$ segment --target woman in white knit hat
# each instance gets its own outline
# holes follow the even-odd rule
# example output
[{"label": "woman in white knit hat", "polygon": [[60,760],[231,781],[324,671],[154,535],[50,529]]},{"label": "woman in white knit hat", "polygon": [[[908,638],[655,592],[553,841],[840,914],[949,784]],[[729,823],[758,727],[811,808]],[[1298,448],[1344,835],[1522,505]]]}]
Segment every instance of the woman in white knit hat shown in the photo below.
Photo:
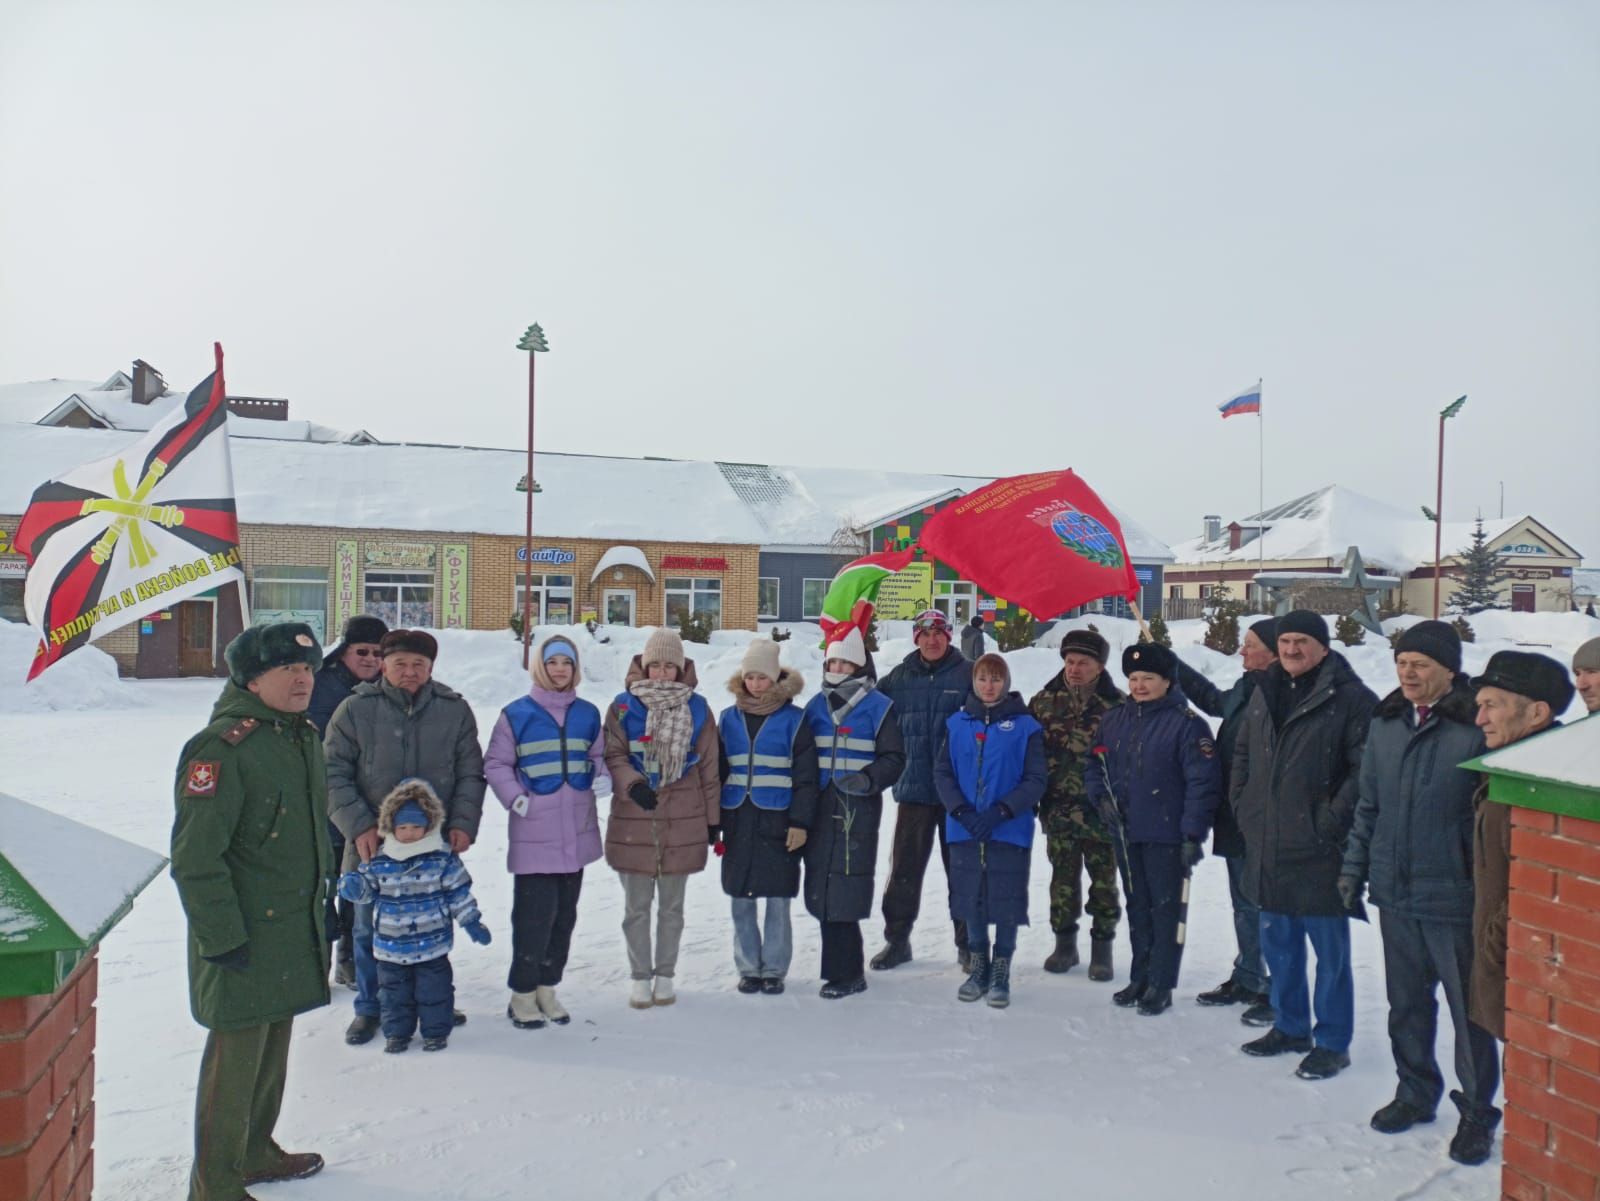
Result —
[{"label": "woman in white knit hat", "polygon": [[[721,824],[724,848],[721,871],[723,888],[731,899],[739,993],[782,994],[792,954],[790,900],[799,893],[801,854],[815,816],[818,790],[815,738],[794,700],[805,684],[798,672],[780,666],[778,644],[770,639],[756,639],[749,645],[738,672],[727,683],[735,701],[720,716]],[[756,898],[765,898],[765,919],[758,922]]]},{"label": "woman in white knit hat", "polygon": [[823,687],[803,711],[816,741],[819,784],[822,788],[817,819],[805,848],[807,909],[821,923],[823,999],[838,999],[866,990],[860,921],[871,915],[883,790],[895,784],[905,764],[904,744],[892,703],[875,687],[861,630],[853,625],[827,645]]},{"label": "woman in white knit hat", "polygon": [[[717,725],[705,700],[693,691],[697,682],[693,661],[686,659],[681,638],[671,630],[657,629],[631,663],[623,691],[608,708],[605,723],[605,758],[614,785],[605,843],[605,859],[620,875],[626,896],[623,928],[632,977],[629,1005],[641,1009],[672,1004],[676,999],[673,982],[681,937],[687,878],[706,866],[709,845],[717,842],[721,800]],[[660,899],[653,945],[651,937],[651,908]]]}]

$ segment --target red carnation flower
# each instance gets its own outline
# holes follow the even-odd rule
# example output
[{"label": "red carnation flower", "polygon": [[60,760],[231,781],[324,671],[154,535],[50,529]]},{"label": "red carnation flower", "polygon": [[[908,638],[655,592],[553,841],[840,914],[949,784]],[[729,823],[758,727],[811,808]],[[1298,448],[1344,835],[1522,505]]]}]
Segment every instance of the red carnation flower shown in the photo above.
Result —
[{"label": "red carnation flower", "polygon": [[1096,756],[1104,756],[1107,752],[1108,748],[1104,744],[1093,747],[1092,754]]}]

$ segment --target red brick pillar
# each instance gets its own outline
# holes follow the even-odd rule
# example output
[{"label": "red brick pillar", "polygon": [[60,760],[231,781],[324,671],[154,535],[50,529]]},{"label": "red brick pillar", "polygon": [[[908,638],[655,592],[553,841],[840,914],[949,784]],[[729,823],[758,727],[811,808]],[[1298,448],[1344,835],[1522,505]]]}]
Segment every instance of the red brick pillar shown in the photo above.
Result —
[{"label": "red brick pillar", "polygon": [[8,1201],[90,1201],[92,1186],[93,1097],[97,953],[93,950],[53,995],[0,999],[0,1197]]},{"label": "red brick pillar", "polygon": [[1515,1201],[1596,1201],[1600,1196],[1600,823],[1513,806],[1512,848],[1504,1090],[1506,1101],[1502,1194]]}]

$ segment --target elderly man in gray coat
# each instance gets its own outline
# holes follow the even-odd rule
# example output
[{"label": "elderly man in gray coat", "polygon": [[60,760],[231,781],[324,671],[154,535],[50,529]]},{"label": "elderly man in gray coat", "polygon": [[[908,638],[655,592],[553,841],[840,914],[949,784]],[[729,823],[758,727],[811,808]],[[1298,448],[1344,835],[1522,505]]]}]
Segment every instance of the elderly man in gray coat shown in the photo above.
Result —
[{"label": "elderly man in gray coat", "polygon": [[[380,679],[360,684],[332,715],[325,736],[329,817],[347,839],[342,871],[372,858],[378,847],[377,812],[384,797],[404,778],[425,779],[446,805],[445,834],[451,850],[460,855],[472,845],[478,831],[486,786],[482,753],[474,716],[464,697],[431,677],[438,644],[426,631],[401,629],[388,632],[382,639],[383,671]],[[380,1012],[376,966],[372,949],[372,905],[357,906],[354,934],[356,977],[355,1016],[346,1032],[346,1042],[358,1046],[371,1040],[378,1030]]]},{"label": "elderly man in gray coat", "polygon": [[1476,1164],[1488,1158],[1500,1112],[1492,1105],[1500,1077],[1494,1037],[1467,1019],[1473,959],[1472,838],[1476,774],[1458,767],[1484,750],[1472,688],[1461,673],[1461,642],[1455,629],[1441,621],[1423,621],[1405,630],[1394,648],[1399,687],[1380,703],[1370,726],[1359,778],[1359,798],[1337,885],[1348,907],[1357,904],[1364,883],[1379,910],[1389,1011],[1388,1029],[1399,1082],[1394,1099],[1374,1113],[1370,1124],[1381,1133],[1394,1134],[1433,1120],[1445,1086],[1434,1052],[1438,1010],[1436,993],[1441,983],[1455,1033],[1455,1069],[1460,1088],[1450,1094],[1462,1117],[1448,1154],[1459,1163]]}]

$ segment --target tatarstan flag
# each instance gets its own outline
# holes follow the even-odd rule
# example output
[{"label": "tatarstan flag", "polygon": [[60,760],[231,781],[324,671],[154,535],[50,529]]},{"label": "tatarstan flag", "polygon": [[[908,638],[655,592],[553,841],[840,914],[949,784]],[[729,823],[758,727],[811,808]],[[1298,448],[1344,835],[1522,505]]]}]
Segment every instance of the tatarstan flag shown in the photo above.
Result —
[{"label": "tatarstan flag", "polygon": [[833,641],[834,629],[856,625],[864,631],[870,620],[879,587],[885,579],[906,567],[916,555],[915,547],[899,551],[888,551],[864,556],[844,565],[832,580],[822,606],[822,615],[819,620],[826,641]]},{"label": "tatarstan flag", "polygon": [[227,432],[222,348],[217,344],[215,371],[133,445],[118,453],[74,469],[37,487],[15,535],[15,544],[29,561],[23,601],[28,619],[40,632],[41,642],[26,678],[31,679],[92,638],[191,596],[243,578]]}]

